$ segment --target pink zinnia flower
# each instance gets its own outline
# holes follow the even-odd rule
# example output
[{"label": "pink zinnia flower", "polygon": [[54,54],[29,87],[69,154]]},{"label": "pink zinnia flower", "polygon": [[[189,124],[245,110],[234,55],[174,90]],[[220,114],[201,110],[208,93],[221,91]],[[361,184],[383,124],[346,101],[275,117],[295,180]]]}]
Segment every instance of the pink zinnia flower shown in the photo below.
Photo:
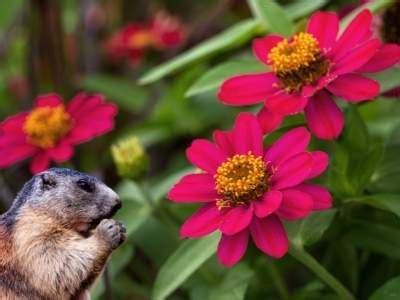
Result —
[{"label": "pink zinnia flower", "polygon": [[263,38],[256,39],[253,44],[253,50],[256,57],[265,64],[271,67],[272,71],[264,73],[240,75],[226,80],[221,87],[218,96],[222,102],[232,105],[247,105],[263,102],[270,112],[286,115],[298,113],[304,110],[307,123],[313,133],[318,137],[324,139],[334,139],[341,133],[344,123],[342,112],[333,100],[331,94],[341,97],[346,101],[354,103],[371,99],[377,96],[380,88],[378,82],[360,74],[362,73],[377,72],[385,69],[400,61],[400,47],[393,44],[382,45],[380,41],[372,36],[371,24],[372,15],[368,10],[364,10],[356,16],[338,38],[339,24],[337,14],[328,12],[318,12],[313,15],[308,24],[307,31],[299,33],[289,40],[276,35],[269,35]]},{"label": "pink zinnia flower", "polygon": [[130,23],[125,26],[113,34],[105,44],[105,49],[106,53],[111,60],[115,62],[119,62],[125,60],[134,65],[140,63],[142,59],[146,49],[150,47],[153,42],[153,38],[150,29],[147,25],[143,25],[139,23]]},{"label": "pink zinnia flower", "polygon": [[153,38],[153,44],[155,48],[161,49],[172,48],[176,48],[182,45],[186,38],[186,31],[184,26],[179,19],[166,13],[162,11],[157,13],[151,22],[150,28]]},{"label": "pink zinnia flower", "polygon": [[184,176],[169,192],[168,199],[181,203],[203,202],[202,207],[184,223],[181,229],[181,236],[190,238],[201,237],[219,229],[222,235],[218,248],[218,259],[226,266],[231,266],[238,262],[245,253],[250,235],[258,249],[275,258],[283,257],[288,251],[288,239],[281,220],[296,220],[304,218],[314,210],[330,209],[332,200],[330,193],[324,188],[318,185],[304,182],[322,174],[328,165],[328,155],[320,151],[308,152],[306,148],[310,140],[310,133],[304,128],[295,128],[284,134],[274,143],[267,148],[263,148],[263,135],[261,126],[256,117],[249,113],[241,113],[236,120],[233,131],[214,131],[214,142],[202,139],[195,140],[187,150],[187,158],[203,172]]},{"label": "pink zinnia flower", "polygon": [[24,112],[8,118],[0,124],[0,168],[4,168],[29,157],[33,157],[30,164],[31,173],[38,173],[48,168],[50,161],[63,162],[69,160],[73,155],[73,146],[87,141],[112,130],[114,125],[114,118],[117,113],[117,107],[113,104],[105,102],[104,98],[99,95],[88,95],[81,93],[75,96],[66,107],[57,94],[51,94],[38,97],[34,108],[29,112]]}]

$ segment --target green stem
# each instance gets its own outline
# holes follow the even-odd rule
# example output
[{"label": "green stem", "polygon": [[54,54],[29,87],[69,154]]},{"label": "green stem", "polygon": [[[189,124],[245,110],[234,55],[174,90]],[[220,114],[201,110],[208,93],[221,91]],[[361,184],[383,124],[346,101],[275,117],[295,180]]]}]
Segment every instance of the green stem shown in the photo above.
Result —
[{"label": "green stem", "polygon": [[273,261],[268,260],[266,263],[267,270],[280,297],[280,299],[285,300],[289,299],[289,295],[288,288],[284,279],[283,279],[281,274],[279,270]]},{"label": "green stem", "polygon": [[289,252],[292,256],[300,262],[307,267],[324,282],[336,292],[341,299],[348,300],[355,300],[355,298],[345,286],[334,277],[314,258],[301,247],[295,245],[291,245]]}]

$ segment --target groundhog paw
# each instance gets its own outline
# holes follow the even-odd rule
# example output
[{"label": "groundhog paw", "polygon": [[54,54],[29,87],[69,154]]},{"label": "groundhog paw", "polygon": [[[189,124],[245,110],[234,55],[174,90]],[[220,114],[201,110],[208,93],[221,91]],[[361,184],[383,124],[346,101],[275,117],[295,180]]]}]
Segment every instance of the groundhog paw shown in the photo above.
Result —
[{"label": "groundhog paw", "polygon": [[97,227],[96,232],[102,239],[106,241],[109,246],[113,249],[117,248],[120,245],[125,241],[126,237],[126,230],[123,224],[115,220],[111,219],[103,219]]}]

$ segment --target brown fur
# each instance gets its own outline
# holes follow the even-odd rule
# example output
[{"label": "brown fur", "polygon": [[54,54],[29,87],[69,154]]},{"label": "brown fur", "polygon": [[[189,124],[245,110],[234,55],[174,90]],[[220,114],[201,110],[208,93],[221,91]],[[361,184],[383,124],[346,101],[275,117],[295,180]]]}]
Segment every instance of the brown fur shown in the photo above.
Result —
[{"label": "brown fur", "polygon": [[[13,224],[9,226],[0,219],[0,299],[9,300],[50,300],[87,299],[87,290],[102,271],[110,254],[125,238],[125,229],[119,222],[104,218],[96,228],[84,235],[76,227],[79,222],[80,230],[84,220],[70,220],[61,214],[55,215],[49,207],[28,202],[19,209]],[[63,204],[55,209],[62,209]]]}]

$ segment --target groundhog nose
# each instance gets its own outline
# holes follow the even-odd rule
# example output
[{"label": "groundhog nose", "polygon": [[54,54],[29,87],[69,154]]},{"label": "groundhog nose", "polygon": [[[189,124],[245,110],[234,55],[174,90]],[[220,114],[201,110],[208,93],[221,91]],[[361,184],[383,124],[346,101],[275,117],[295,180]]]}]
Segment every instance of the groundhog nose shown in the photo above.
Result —
[{"label": "groundhog nose", "polygon": [[116,211],[117,210],[120,209],[122,207],[122,203],[120,199],[118,198],[116,198],[116,203],[114,207]]}]

